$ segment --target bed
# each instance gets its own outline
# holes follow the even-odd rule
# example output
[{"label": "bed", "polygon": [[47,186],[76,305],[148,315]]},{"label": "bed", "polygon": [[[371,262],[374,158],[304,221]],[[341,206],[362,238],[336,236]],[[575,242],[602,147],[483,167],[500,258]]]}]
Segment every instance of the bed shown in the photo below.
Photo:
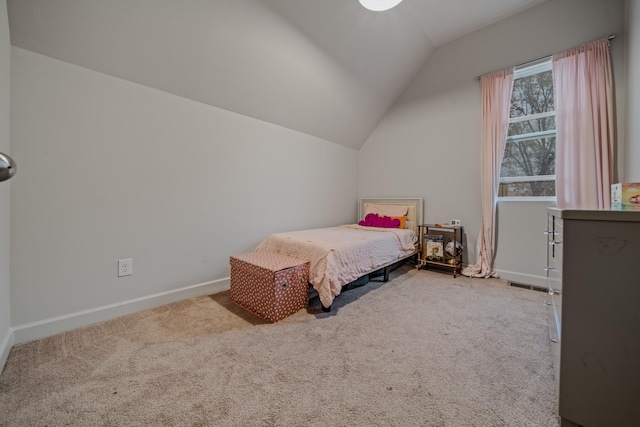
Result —
[{"label": "bed", "polygon": [[[368,225],[348,224],[332,227],[272,234],[260,243],[253,251],[268,251],[310,261],[309,283],[317,293],[324,309],[330,309],[332,303],[345,287],[382,270],[386,282],[390,269],[419,253],[418,243],[418,227],[423,221],[423,202],[421,198],[364,198],[359,200],[358,209],[358,221]],[[390,217],[393,222],[389,227],[371,226],[370,218],[384,218],[388,222]],[[402,227],[395,228],[396,220],[401,222]]]}]

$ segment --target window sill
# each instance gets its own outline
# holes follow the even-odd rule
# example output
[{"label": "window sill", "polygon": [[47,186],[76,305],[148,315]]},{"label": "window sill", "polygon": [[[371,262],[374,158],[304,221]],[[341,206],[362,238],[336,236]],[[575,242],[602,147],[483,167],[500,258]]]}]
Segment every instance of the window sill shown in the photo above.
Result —
[{"label": "window sill", "polygon": [[539,196],[535,197],[531,196],[529,197],[498,197],[496,202],[504,202],[502,201],[509,202],[551,202],[556,203],[556,197],[548,196]]}]

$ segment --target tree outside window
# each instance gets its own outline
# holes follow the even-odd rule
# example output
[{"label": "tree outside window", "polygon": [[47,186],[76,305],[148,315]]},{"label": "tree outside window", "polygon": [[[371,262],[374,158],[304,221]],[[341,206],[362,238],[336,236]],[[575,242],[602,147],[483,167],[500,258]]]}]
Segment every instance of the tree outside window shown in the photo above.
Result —
[{"label": "tree outside window", "polygon": [[514,73],[508,133],[500,176],[499,197],[526,197],[555,196],[555,169],[556,121],[551,57],[516,69]]}]

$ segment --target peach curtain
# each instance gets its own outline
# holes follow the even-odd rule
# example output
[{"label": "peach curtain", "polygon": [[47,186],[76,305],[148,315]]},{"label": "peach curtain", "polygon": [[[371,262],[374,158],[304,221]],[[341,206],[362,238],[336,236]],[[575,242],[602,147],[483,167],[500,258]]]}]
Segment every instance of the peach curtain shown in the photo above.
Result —
[{"label": "peach curtain", "polygon": [[462,272],[464,276],[485,278],[498,276],[493,270],[495,243],[496,203],[498,193],[501,165],[506,142],[513,75],[513,68],[485,75],[481,78],[483,111],[482,168],[482,225],[478,239],[476,264],[467,266]]},{"label": "peach curtain", "polygon": [[559,208],[586,209],[610,209],[610,188],[613,178],[613,151],[615,134],[614,113],[614,98],[611,67],[607,38],[553,55],[553,70],[557,123],[556,170],[556,186],[557,204]]}]

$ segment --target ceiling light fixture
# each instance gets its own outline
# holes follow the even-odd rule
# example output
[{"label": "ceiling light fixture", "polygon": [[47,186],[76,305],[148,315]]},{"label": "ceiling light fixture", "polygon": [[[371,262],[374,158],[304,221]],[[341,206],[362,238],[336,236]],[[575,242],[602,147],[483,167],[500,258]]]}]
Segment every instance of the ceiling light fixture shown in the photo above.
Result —
[{"label": "ceiling light fixture", "polygon": [[401,0],[359,0],[362,6],[372,11],[384,11],[393,8],[403,1]]}]

